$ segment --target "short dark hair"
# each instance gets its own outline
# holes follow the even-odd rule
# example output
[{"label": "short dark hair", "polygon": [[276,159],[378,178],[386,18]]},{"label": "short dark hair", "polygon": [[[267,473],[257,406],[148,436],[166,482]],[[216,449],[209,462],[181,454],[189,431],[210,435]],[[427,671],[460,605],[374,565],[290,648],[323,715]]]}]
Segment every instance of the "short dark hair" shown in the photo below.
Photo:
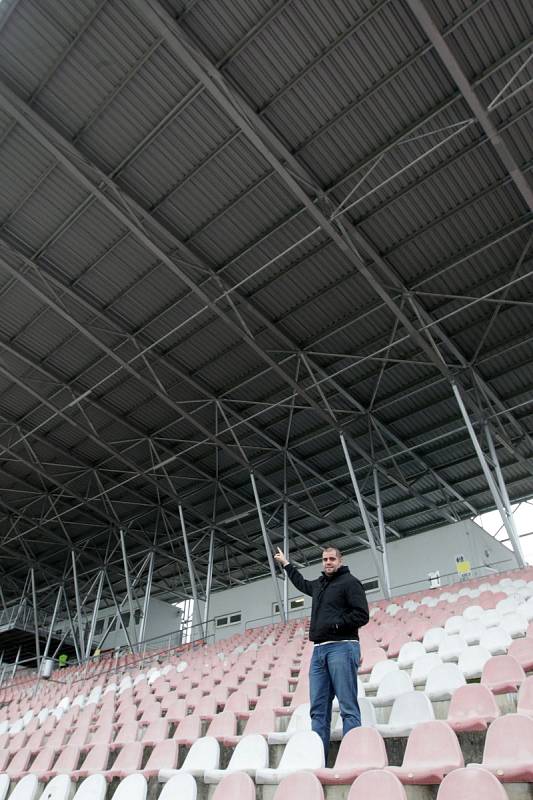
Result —
[{"label": "short dark hair", "polygon": [[325,544],[327,545],[322,546],[322,553],[331,550],[335,551],[338,558],[342,560],[342,554],[338,547],[334,545],[330,544]]}]

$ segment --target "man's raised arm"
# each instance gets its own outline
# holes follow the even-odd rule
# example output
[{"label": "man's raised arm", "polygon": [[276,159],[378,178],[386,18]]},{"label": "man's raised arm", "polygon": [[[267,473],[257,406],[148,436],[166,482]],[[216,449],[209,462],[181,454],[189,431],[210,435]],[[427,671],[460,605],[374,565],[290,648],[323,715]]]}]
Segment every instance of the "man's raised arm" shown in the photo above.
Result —
[{"label": "man's raised arm", "polygon": [[283,551],[277,546],[277,551],[274,555],[274,559],[285,569],[289,578],[295,587],[300,591],[310,596],[313,596],[312,582],[305,579],[300,573],[287,559]]}]

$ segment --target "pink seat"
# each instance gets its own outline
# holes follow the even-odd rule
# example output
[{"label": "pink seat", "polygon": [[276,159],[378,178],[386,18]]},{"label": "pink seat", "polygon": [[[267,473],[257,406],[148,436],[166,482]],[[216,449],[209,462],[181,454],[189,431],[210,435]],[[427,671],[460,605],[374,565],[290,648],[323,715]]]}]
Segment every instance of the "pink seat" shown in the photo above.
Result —
[{"label": "pink seat", "polygon": [[335,764],[331,769],[326,767],[314,771],[322,784],[345,784],[350,783],[363,772],[372,769],[382,769],[388,765],[388,759],[383,738],[376,729],[368,727],[359,727],[351,730],[342,738]]},{"label": "pink seat", "polygon": [[18,774],[26,771],[31,758],[32,753],[29,749],[23,748],[14,755],[4,771],[6,772],[9,777],[13,779]]},{"label": "pink seat", "polygon": [[484,664],[481,677],[481,684],[487,686],[494,694],[498,694],[510,692],[516,692],[519,686],[525,678],[525,672],[519,663],[511,655],[500,655],[492,657]]},{"label": "pink seat", "polygon": [[217,712],[217,702],[216,697],[212,694],[203,697],[197,705],[195,709],[195,714],[199,715],[202,720],[212,720]]},{"label": "pink seat", "polygon": [[85,724],[75,728],[68,742],[69,746],[75,746],[82,747],[86,743],[89,736],[89,726],[88,722]]},{"label": "pink seat", "polygon": [[235,737],[237,729],[237,716],[231,711],[224,711],[214,716],[207,730],[206,735],[215,738],[219,741],[223,741],[231,737]]},{"label": "pink seat", "polygon": [[250,706],[249,695],[240,689],[230,695],[225,704],[224,711],[232,711],[239,717],[245,717],[249,716],[250,710]]},{"label": "pink seat", "polygon": [[526,637],[523,638],[514,639],[511,644],[508,650],[508,655],[514,657],[526,672],[533,670],[533,638]]},{"label": "pink seat", "polygon": [[274,795],[273,800],[294,800],[301,798],[307,800],[324,800],[324,791],[319,780],[312,772],[303,771],[301,772],[296,772],[286,777],[280,782]]},{"label": "pink seat", "polygon": [[[187,704],[184,698],[175,700],[171,705],[167,707],[165,719],[172,723],[177,724],[183,720],[187,714]],[[162,710],[163,708],[163,702],[162,704]]]},{"label": "pink seat", "polygon": [[56,755],[56,749],[49,747],[44,747],[35,756],[31,764],[25,772],[21,772],[13,775],[13,779],[17,780],[30,772],[40,778],[45,774],[49,772],[54,762]]},{"label": "pink seat", "polygon": [[41,775],[42,780],[47,780],[59,774],[66,773],[70,773],[77,768],[80,757],[80,747],[78,746],[70,744],[60,752],[59,756],[51,769]]},{"label": "pink seat", "polygon": [[482,766],[494,774],[502,782],[533,782],[533,719],[521,714],[506,714],[493,722],[489,727],[486,735],[483,756]]},{"label": "pink seat", "polygon": [[171,770],[176,769],[178,760],[179,744],[173,739],[167,739],[156,744],[145,766],[141,771],[147,779],[153,777],[157,776],[160,770],[168,769]]},{"label": "pink seat", "polygon": [[517,704],[517,712],[528,716],[533,717],[533,676],[528,676],[522,683],[518,693]]},{"label": "pink seat", "polygon": [[506,791],[493,774],[480,767],[472,765],[466,769],[458,769],[446,775],[438,789],[437,800],[478,800],[482,798],[486,800],[508,800]]},{"label": "pink seat", "polygon": [[359,668],[359,673],[363,674],[370,673],[375,664],[381,661],[387,660],[387,655],[384,649],[380,647],[376,647],[363,652],[361,664]]},{"label": "pink seat", "polygon": [[471,731],[485,731],[488,725],[500,716],[500,711],[493,694],[488,687],[478,684],[467,684],[456,689],[452,696],[448,712],[447,722],[456,732]]},{"label": "pink seat", "polygon": [[126,744],[137,741],[139,729],[137,721],[133,722],[127,723],[120,727],[114,741],[110,743],[110,749],[112,750],[119,749]]},{"label": "pink seat", "polygon": [[105,771],[108,763],[110,750],[108,744],[95,744],[88,752],[80,768],[69,773],[74,781],[80,778],[84,778],[92,774]]},{"label": "pink seat", "polygon": [[158,718],[147,726],[144,730],[141,740],[144,746],[151,746],[153,747],[168,737],[169,722],[164,718]]},{"label": "pink seat", "polygon": [[91,747],[104,744],[108,747],[113,737],[113,725],[109,723],[107,724],[98,726],[90,736],[86,745],[81,749],[87,750]]},{"label": "pink seat", "polygon": [[406,792],[402,784],[396,776],[391,773],[384,770],[372,770],[363,773],[356,779],[352,785],[348,794],[347,800],[407,800]]},{"label": "pink seat", "polygon": [[25,731],[22,731],[10,738],[7,748],[12,754],[27,746],[27,735]]},{"label": "pink seat", "polygon": [[[243,731],[243,736],[258,734],[267,738],[269,734],[276,730],[276,717],[274,709],[270,708],[264,709],[256,709],[250,714]],[[233,746],[239,742],[242,736],[228,736],[223,739],[223,743],[227,746]]]},{"label": "pink seat", "polygon": [[456,735],[446,722],[436,720],[422,723],[415,727],[409,736],[402,765],[401,767],[391,766],[386,768],[399,778],[402,783],[411,784],[435,784],[441,782],[446,773],[464,766],[463,755]]},{"label": "pink seat", "polygon": [[101,772],[109,782],[114,778],[124,778],[132,772],[138,772],[141,766],[144,747],[141,742],[134,742],[123,746],[118,755],[116,760],[111,769]]},{"label": "pink seat", "polygon": [[405,644],[411,641],[410,637],[406,631],[407,630],[402,630],[391,638],[388,646],[387,653],[388,658],[397,658],[399,654],[401,647]]},{"label": "pink seat", "polygon": [[178,744],[190,746],[201,736],[201,720],[199,716],[195,715],[188,715],[178,725],[174,733],[173,738]]}]

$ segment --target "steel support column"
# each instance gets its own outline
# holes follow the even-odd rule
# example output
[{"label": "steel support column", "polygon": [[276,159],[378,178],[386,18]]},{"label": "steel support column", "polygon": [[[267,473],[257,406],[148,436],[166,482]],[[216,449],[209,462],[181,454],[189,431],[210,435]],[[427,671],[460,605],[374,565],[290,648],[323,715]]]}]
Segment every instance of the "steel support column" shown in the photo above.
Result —
[{"label": "steel support column", "polygon": [[21,645],[20,645],[17,651],[16,659],[15,660],[11,674],[11,678],[12,680],[15,676],[18,666],[20,658],[21,649]]},{"label": "steel support column", "polygon": [[85,659],[89,659],[96,626],[97,617],[100,605],[102,593],[104,577],[104,570],[101,570],[98,582],[95,604],[94,605],[90,628],[85,653]]},{"label": "steel support column", "polygon": [[373,530],[359,485],[356,477],[344,434],[341,432],[339,435],[342,448],[359,509],[368,540],[369,545],[381,585],[385,585],[383,570],[380,558],[377,551]]},{"label": "steel support column", "polygon": [[387,599],[391,599],[391,591],[390,578],[385,528],[379,481],[379,475],[378,471],[375,467],[373,471],[374,487],[378,524],[379,533],[382,551],[382,558],[384,579],[383,592]]},{"label": "steel support column", "polygon": [[37,670],[40,668],[40,654],[39,631],[37,608],[37,601],[34,569],[32,567],[30,572],[31,578],[31,584],[33,608],[33,614],[35,633],[36,664]]},{"label": "steel support column", "polygon": [[287,620],[275,567],[272,551],[272,546],[266,529],[254,473],[251,470],[250,477],[260,525],[269,566],[274,587],[275,595],[277,598],[281,621],[285,623]]},{"label": "steel support column", "polygon": [[525,560],[522,547],[516,526],[508,493],[501,467],[490,429],[486,423],[485,428],[485,435],[489,449],[489,453],[494,466],[502,500],[510,529],[514,531],[514,537],[511,541],[514,552],[518,549],[524,562]]},{"label": "steel support column", "polygon": [[82,612],[79,591],[79,587],[77,577],[76,560],[74,551],[71,552],[73,579],[75,592],[76,610],[78,633],[79,651],[83,659],[84,647],[84,638],[82,616]]},{"label": "steel support column", "polygon": [[[128,626],[125,625],[119,605],[109,577],[106,570],[105,572],[105,576],[112,598],[116,611],[116,616],[118,619],[125,635],[130,651],[134,652],[133,651],[132,643],[129,634],[128,630]],[[104,642],[110,630],[111,626],[110,624],[107,630],[104,635],[100,643],[100,645]]]},{"label": "steel support column", "polygon": [[[289,534],[288,505],[286,501],[284,501],[283,506],[283,551],[287,559],[289,560]],[[283,597],[286,621],[289,619],[289,601],[288,597],[289,581],[286,571],[284,571],[284,576]]]},{"label": "steel support column", "polygon": [[123,529],[120,529],[119,533],[123,562],[127,594],[130,615],[129,622],[130,635],[133,630],[133,636],[128,637],[136,641],[136,634],[133,623],[134,619],[134,603],[127,560],[127,555],[125,543],[125,537]]},{"label": "steel support column", "polygon": [[[182,536],[183,540],[189,574],[194,605],[193,612],[193,626],[194,628],[197,624],[200,635],[204,635],[203,626],[199,607],[198,598],[195,575],[188,542],[182,506],[180,504],[179,509],[179,514],[182,532]],[[194,621],[196,618],[196,624]]]},{"label": "steel support column", "polygon": [[61,584],[58,588],[57,595],[55,603],[51,621],[41,663],[38,674],[41,675],[41,669],[42,665],[47,659],[52,637],[55,623],[60,604],[61,599],[62,595],[62,587]]},{"label": "steel support column", "polygon": [[208,629],[209,610],[212,584],[214,561],[214,548],[215,532],[213,528],[210,534],[209,552],[208,561],[208,568],[206,582],[206,584],[204,614],[204,633],[207,637]]},{"label": "steel support column", "polygon": [[148,571],[142,613],[142,620],[141,618],[138,639],[139,642],[143,642],[144,640],[147,621],[148,611],[152,585],[153,577],[155,553],[152,551],[149,556]]},{"label": "steel support column", "polygon": [[[79,648],[79,644],[77,640],[76,632],[75,628],[70,611],[66,594],[63,588],[64,599],[66,612],[69,625],[78,663],[82,663],[81,653]],[[54,655],[56,654],[59,648],[56,648]],[[60,647],[62,643],[61,641]]]},{"label": "steel support column", "polygon": [[471,421],[459,387],[455,382],[452,382],[452,388],[479,461],[493,499],[495,503],[512,545],[516,561],[519,568],[523,568],[525,563],[519,539],[515,535],[514,526],[510,524],[503,501],[480,444]]}]

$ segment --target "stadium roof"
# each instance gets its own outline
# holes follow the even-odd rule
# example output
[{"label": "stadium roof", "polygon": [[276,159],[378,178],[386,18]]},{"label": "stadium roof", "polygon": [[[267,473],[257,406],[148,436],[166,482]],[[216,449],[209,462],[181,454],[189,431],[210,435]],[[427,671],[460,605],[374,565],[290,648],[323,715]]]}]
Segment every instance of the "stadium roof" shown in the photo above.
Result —
[{"label": "stadium roof", "polygon": [[179,510],[180,504],[201,595],[206,578],[211,533],[214,529],[214,590],[269,573],[250,473],[272,543],[281,543],[286,507],[292,552],[302,564],[317,557],[319,544],[332,539],[348,551],[366,546],[367,536],[349,472],[348,455],[372,525],[377,532],[376,480],[389,541],[474,515],[495,505],[459,406],[463,401],[484,450],[494,443],[511,500],[531,495],[532,461],[533,312],[532,191],[533,20],[525,0],[279,0],[5,0],[0,5],[0,537],[1,585],[6,602],[21,595],[32,566],[39,588],[62,581],[72,595],[72,551],[83,591],[106,564],[114,590],[125,593],[121,528],[131,573],[146,575],[147,553],[154,552],[154,593],[177,600],[190,593]]}]

